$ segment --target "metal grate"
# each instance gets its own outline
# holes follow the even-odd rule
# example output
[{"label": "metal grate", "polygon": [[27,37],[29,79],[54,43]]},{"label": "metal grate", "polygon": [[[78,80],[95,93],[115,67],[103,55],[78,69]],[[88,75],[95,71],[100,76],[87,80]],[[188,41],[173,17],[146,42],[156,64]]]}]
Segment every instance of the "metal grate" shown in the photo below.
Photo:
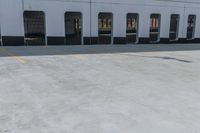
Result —
[{"label": "metal grate", "polygon": [[179,20],[180,16],[176,14],[172,14],[171,17],[171,18],[170,22],[171,20],[170,25],[170,34],[169,34],[171,42],[172,41],[179,39],[178,38],[179,23]]},{"label": "metal grate", "polygon": [[1,26],[0,28],[0,46],[2,46],[2,41],[1,30]]},{"label": "metal grate", "polygon": [[160,33],[160,17],[161,19],[160,14],[152,14],[150,18],[150,42],[158,42],[159,41]]},{"label": "metal grate", "polygon": [[187,39],[189,40],[194,39],[195,30],[196,20],[196,15],[190,15],[188,16],[188,20],[187,33]]},{"label": "metal grate", "polygon": [[45,43],[45,16],[43,12],[35,11],[25,11],[24,14],[24,21],[25,37],[25,44],[28,45],[44,45]]},{"label": "metal grate", "polygon": [[66,34],[65,38],[66,38],[65,40],[67,45],[80,45],[82,42],[82,14],[79,12],[66,12],[65,15],[65,36]]},{"label": "metal grate", "polygon": [[138,39],[138,14],[132,13],[128,13],[127,16],[127,24],[126,33],[126,37],[127,43],[137,43]]},{"label": "metal grate", "polygon": [[98,19],[98,26],[99,34],[98,32],[99,36],[99,44],[111,44],[112,42],[113,22],[112,13],[100,13]]}]

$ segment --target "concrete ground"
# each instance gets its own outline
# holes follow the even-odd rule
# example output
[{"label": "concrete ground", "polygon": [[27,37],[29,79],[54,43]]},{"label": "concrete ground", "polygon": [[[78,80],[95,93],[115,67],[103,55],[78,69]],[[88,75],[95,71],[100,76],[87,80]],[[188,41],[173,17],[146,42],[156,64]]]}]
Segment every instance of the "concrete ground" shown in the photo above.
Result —
[{"label": "concrete ground", "polygon": [[68,47],[64,46],[52,47],[0,47],[0,133],[200,133],[200,45],[196,44],[174,45],[145,45],[135,46],[131,45],[121,46],[80,46]]}]

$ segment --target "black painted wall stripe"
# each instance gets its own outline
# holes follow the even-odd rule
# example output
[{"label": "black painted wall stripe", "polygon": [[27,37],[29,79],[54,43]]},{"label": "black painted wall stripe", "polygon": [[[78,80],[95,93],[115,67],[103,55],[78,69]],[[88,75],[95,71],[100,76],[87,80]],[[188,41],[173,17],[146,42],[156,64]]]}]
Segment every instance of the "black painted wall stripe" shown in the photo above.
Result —
[{"label": "black painted wall stripe", "polygon": [[22,36],[2,36],[3,47],[4,46],[24,46],[24,37]]},{"label": "black painted wall stripe", "polygon": [[[22,36],[2,36],[3,47],[4,46],[24,46],[24,37]],[[200,38],[196,38],[191,40],[187,40],[186,38],[179,38],[178,40],[174,41],[170,41],[169,38],[160,38],[160,42],[157,43],[164,44],[182,43],[199,43],[200,45]],[[65,45],[65,37],[56,37],[48,36],[47,39],[48,45]],[[93,45],[98,44],[99,40],[99,37],[85,37],[83,38],[84,42],[84,45]],[[114,44],[126,44],[126,37],[114,37]],[[140,36],[138,44],[149,44],[149,38],[141,38]]]},{"label": "black painted wall stripe", "polygon": [[51,36],[47,37],[47,44],[50,45],[65,45],[65,37],[51,37],[53,36],[49,37]]}]

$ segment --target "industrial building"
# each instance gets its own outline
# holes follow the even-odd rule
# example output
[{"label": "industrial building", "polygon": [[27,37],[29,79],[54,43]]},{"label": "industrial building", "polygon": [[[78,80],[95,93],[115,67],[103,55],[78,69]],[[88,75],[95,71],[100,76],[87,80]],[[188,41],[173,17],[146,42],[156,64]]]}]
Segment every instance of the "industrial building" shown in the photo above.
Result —
[{"label": "industrial building", "polygon": [[81,45],[104,44],[144,44],[151,43],[156,44],[163,43],[167,44],[174,43],[200,43],[200,1],[196,0],[0,0],[0,46],[13,46],[50,45]]}]

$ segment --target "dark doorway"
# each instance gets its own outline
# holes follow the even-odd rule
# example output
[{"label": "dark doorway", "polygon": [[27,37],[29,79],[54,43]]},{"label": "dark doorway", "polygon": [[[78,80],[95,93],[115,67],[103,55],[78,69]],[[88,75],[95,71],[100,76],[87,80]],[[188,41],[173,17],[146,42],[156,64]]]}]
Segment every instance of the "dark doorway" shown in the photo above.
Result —
[{"label": "dark doorway", "polygon": [[113,40],[112,36],[113,28],[113,17],[112,13],[99,13],[98,20],[98,27],[99,31],[98,29],[99,39],[99,44],[111,44],[113,42],[112,38]]},{"label": "dark doorway", "polygon": [[151,14],[150,21],[150,43],[152,43],[159,42],[160,38],[160,21],[161,17],[160,14]]},{"label": "dark doorway", "polygon": [[45,16],[44,12],[40,11],[25,11],[24,14],[24,22],[25,38],[25,44],[28,45],[45,45]]},{"label": "dark doorway", "polygon": [[0,46],[2,46],[2,42],[1,29],[1,25],[0,27]]},{"label": "dark doorway", "polygon": [[66,12],[65,15],[65,39],[66,45],[81,45],[82,43],[82,14],[79,12]]},{"label": "dark doorway", "polygon": [[196,22],[196,15],[189,15],[188,17],[188,21],[187,34],[187,39],[190,40],[194,39],[195,28]]},{"label": "dark doorway", "polygon": [[170,29],[170,36],[169,34],[170,38],[170,41],[173,41],[178,40],[178,34],[179,26],[179,22],[180,16],[176,14],[172,14],[171,16]]},{"label": "dark doorway", "polygon": [[127,43],[137,43],[138,41],[138,14],[133,13],[129,13],[127,14],[127,18],[126,33],[126,37]]}]

